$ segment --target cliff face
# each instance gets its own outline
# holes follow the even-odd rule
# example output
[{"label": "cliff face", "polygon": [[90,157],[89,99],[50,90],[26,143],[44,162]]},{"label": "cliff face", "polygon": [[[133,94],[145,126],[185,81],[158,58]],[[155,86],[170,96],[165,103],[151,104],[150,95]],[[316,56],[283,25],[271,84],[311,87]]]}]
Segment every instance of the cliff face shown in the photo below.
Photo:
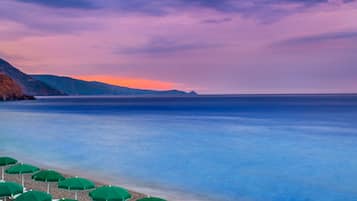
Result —
[{"label": "cliff face", "polygon": [[37,80],[30,76],[22,72],[16,68],[6,61],[0,58],[0,73],[6,75],[14,80],[20,87],[25,94],[36,96],[44,96],[59,95],[63,95],[63,93],[38,80]]},{"label": "cliff face", "polygon": [[21,88],[14,80],[7,76],[3,74],[0,74],[0,101],[15,100],[25,100],[34,99],[34,97],[30,96],[24,95]]}]

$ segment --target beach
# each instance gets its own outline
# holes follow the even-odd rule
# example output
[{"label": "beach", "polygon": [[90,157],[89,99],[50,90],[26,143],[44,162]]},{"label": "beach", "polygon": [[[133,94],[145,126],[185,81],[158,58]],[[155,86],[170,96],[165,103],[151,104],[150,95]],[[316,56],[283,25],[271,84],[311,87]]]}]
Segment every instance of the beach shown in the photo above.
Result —
[{"label": "beach", "polygon": [[[121,177],[123,178],[118,178],[118,176],[108,176],[105,170],[99,172],[90,170],[84,171],[83,169],[69,168],[69,164],[62,166],[55,162],[53,163],[46,161],[33,160],[31,156],[25,154],[9,153],[8,152],[2,153],[0,147],[0,156],[12,156],[19,160],[18,163],[30,164],[43,170],[53,170],[60,173],[66,178],[78,177],[87,179],[93,182],[97,188],[103,186],[109,186],[107,185],[115,186],[126,189],[132,196],[132,197],[126,201],[135,201],[141,198],[150,197],[156,197],[164,199],[168,201],[213,201],[213,199],[203,194],[180,191],[179,190],[157,185],[150,183],[143,183],[137,180]],[[24,174],[25,182],[25,187],[27,191],[32,190],[37,190],[47,192],[47,183],[33,180],[31,176],[36,173]],[[76,192],[63,189],[57,188],[57,182],[52,182],[50,185],[50,193],[53,197],[53,199],[68,198],[73,200]],[[92,201],[88,193],[96,189],[94,189],[78,191],[78,201]],[[21,185],[21,176],[16,174],[9,174],[5,173],[5,181],[15,182]],[[13,165],[4,166],[4,170],[5,170]],[[66,166],[66,168],[62,167]]]},{"label": "beach", "polygon": [[[47,191],[47,183],[43,182],[35,181],[31,179],[32,174],[24,174],[25,182],[25,186],[27,191],[32,190],[37,190],[45,192]],[[50,193],[53,197],[53,199],[67,198],[74,199],[74,191],[71,191],[57,188],[57,183],[55,183],[57,182],[51,183]],[[81,201],[92,201],[92,199],[88,196],[89,192],[95,190],[93,189],[90,190],[78,191],[78,200]],[[21,177],[20,175],[6,174],[5,176],[5,180],[8,181],[12,181],[21,184]],[[129,200],[131,201],[135,201],[138,199],[142,198],[147,197],[147,195],[133,191],[127,189],[133,197]],[[110,185],[98,181],[92,180],[96,185],[96,187],[99,187],[105,185]],[[70,178],[75,176],[71,175],[61,172],[66,178]]]}]

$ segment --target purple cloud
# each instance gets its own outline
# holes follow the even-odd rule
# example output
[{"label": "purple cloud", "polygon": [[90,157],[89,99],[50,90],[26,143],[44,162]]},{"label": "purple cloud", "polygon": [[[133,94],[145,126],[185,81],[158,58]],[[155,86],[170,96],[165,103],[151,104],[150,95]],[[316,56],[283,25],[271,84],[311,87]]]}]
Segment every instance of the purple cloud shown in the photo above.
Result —
[{"label": "purple cloud", "polygon": [[327,33],[315,35],[300,37],[290,39],[279,42],[275,45],[281,46],[300,45],[316,43],[321,43],[329,41],[338,40],[351,40],[349,39],[357,40],[357,32],[352,31],[350,32],[337,32]]},{"label": "purple cloud", "polygon": [[17,1],[27,3],[32,3],[41,5],[46,6],[57,8],[70,8],[87,9],[91,9],[95,8],[93,3],[87,0],[15,0]]},{"label": "purple cloud", "polygon": [[223,18],[213,19],[212,18],[210,19],[206,19],[201,21],[202,23],[213,24],[218,24],[232,21],[234,19],[227,17]]},{"label": "purple cloud", "polygon": [[180,52],[196,50],[210,48],[216,48],[222,46],[222,44],[218,44],[194,42],[188,42],[175,40],[171,40],[166,38],[160,37],[155,37],[150,39],[147,43],[141,46],[134,47],[118,48],[115,49],[114,53],[119,54],[124,54],[133,55],[138,54],[153,55],[172,54]]},{"label": "purple cloud", "polygon": [[[227,12],[240,13],[247,16],[263,16],[258,13],[264,12],[273,15],[282,15],[278,13],[281,13],[289,12],[283,8],[278,8],[275,6],[294,4],[298,5],[298,7],[295,11],[321,4],[326,4],[330,2],[327,0],[256,0],[246,1],[224,0],[174,0],[170,1],[164,0],[153,0],[149,1],[145,0],[137,0],[133,1],[121,0],[107,0],[105,1],[99,0],[28,0],[15,0],[21,2],[37,4],[54,8],[65,8],[88,9],[101,9],[118,10],[121,12],[129,12],[142,13],[150,15],[160,15],[167,14],[173,11],[182,11],[188,8],[206,8],[222,12]],[[355,0],[343,0],[342,3],[349,3]]]},{"label": "purple cloud", "polygon": [[[73,12],[70,10],[58,10],[50,8],[44,8],[33,5],[29,3],[24,4],[13,1],[4,0],[3,4],[0,8],[0,20],[4,20],[12,23],[13,27],[16,25],[16,29],[11,30],[7,32],[3,31],[0,35],[7,35],[6,39],[7,38],[13,38],[13,39],[30,36],[42,36],[60,34],[72,34],[92,29],[98,28],[100,25],[84,19],[88,13],[83,11],[81,12]],[[29,8],[33,12],[28,12]],[[36,2],[34,1],[27,1],[30,2]],[[41,1],[36,1],[37,3]]]}]

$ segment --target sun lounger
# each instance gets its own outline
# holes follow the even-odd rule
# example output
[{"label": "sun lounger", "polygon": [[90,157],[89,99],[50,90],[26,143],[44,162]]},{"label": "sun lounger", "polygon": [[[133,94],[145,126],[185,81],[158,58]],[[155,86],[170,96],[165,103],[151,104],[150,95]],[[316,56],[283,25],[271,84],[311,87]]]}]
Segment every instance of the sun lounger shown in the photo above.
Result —
[{"label": "sun lounger", "polygon": [[[14,200],[22,194],[22,193],[21,193],[14,195],[10,197],[8,197],[12,200]],[[24,193],[27,192],[26,187],[25,189],[24,187],[23,192]]]},{"label": "sun lounger", "polygon": [[8,197],[12,200],[14,200],[22,194],[21,192],[20,194],[12,195],[14,196]]}]

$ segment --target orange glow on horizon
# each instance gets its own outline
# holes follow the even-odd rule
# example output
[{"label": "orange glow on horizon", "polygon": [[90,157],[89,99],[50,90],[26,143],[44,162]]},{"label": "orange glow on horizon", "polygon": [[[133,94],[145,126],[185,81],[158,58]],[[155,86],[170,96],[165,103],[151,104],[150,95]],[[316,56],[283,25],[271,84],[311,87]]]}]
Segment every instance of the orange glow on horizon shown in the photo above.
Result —
[{"label": "orange glow on horizon", "polygon": [[74,78],[83,80],[88,81],[94,81],[103,82],[108,84],[126,87],[142,89],[164,90],[166,90],[173,89],[175,85],[174,83],[157,80],[153,80],[138,78],[122,77],[103,75],[84,75],[82,76],[74,76]]}]

